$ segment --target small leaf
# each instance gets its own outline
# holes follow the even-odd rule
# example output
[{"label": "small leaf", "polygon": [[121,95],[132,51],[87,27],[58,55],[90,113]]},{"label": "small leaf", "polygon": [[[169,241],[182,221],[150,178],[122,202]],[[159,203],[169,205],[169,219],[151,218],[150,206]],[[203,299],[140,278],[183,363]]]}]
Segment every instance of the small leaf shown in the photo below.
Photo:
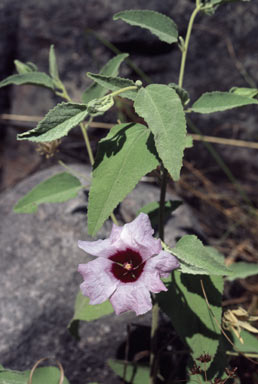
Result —
[{"label": "small leaf", "polygon": [[87,106],[83,104],[69,103],[60,103],[54,108],[49,111],[42,120],[38,123],[37,127],[33,129],[18,135],[17,138],[19,140],[29,140],[35,142],[49,142],[60,138],[68,134],[71,129],[76,126],[85,119],[88,114]]},{"label": "small leaf", "polygon": [[[132,80],[124,78],[116,77],[106,76],[95,74],[88,72],[87,75],[90,78],[100,85],[100,86],[112,91],[116,91],[126,87],[133,86],[137,85],[132,81]],[[120,94],[120,97],[125,97],[132,100],[135,100],[137,94],[137,90],[133,91],[130,91],[124,92]]]},{"label": "small leaf", "polygon": [[244,96],[252,98],[256,97],[258,94],[258,89],[256,88],[250,88],[238,87],[234,87],[230,89],[230,92],[241,96]]},{"label": "small leaf", "polygon": [[36,69],[32,63],[24,63],[18,60],[15,60],[14,62],[17,72],[20,74],[30,73],[35,71]]},{"label": "small leaf", "polygon": [[239,278],[242,279],[246,278],[250,276],[257,275],[258,273],[258,264],[256,263],[236,262],[229,266],[232,271],[232,274],[226,278],[228,279],[226,280],[232,281]]},{"label": "small leaf", "polygon": [[[149,369],[150,368],[145,366],[128,362],[127,361],[126,368],[126,372],[125,381],[129,383],[136,384],[148,384],[149,382],[149,376],[150,374]],[[125,361],[121,361],[112,359],[108,359],[108,364],[113,371],[119,376],[122,378],[124,378]]]},{"label": "small leaf", "polygon": [[203,113],[203,114],[216,112],[220,111],[224,111],[230,109],[247,105],[258,104],[258,100],[253,99],[249,97],[237,94],[230,92],[220,92],[211,92],[205,93],[191,106],[191,111],[199,113]]},{"label": "small leaf", "polygon": [[94,99],[89,102],[87,106],[88,111],[89,115],[94,116],[98,116],[103,114],[108,110],[114,105],[114,100],[112,96],[110,95],[108,95],[100,99]]},{"label": "small leaf", "polygon": [[14,208],[14,212],[19,213],[33,213],[37,211],[38,204],[46,203],[50,203],[63,202],[73,198],[77,196],[78,191],[82,188],[80,181],[76,177],[66,172],[62,172],[64,173],[57,174],[42,182],[36,186],[22,198],[17,203]]},{"label": "small leaf", "polygon": [[[154,201],[154,202],[149,203],[140,209],[137,213],[137,215],[142,212],[148,214],[149,217],[153,228],[157,228],[159,220],[159,206],[160,206],[159,202]],[[177,209],[178,207],[182,205],[182,201],[176,200],[173,201],[171,200],[165,202],[164,211],[164,221],[168,220],[171,215],[171,213]]]},{"label": "small leaf", "polygon": [[[49,366],[51,367],[44,367],[36,368],[33,374],[33,378],[32,383],[35,384],[57,384],[59,380],[60,376],[60,371],[58,368]],[[0,384],[27,384],[30,374],[29,370],[23,372],[13,371],[5,369],[0,371]],[[61,384],[69,384],[69,382],[65,376]]]},{"label": "small leaf", "polygon": [[[110,77],[115,77],[118,75],[118,71],[121,64],[129,55],[127,54],[119,54],[107,62],[100,71],[99,75]],[[90,100],[99,98],[105,95],[106,91],[107,93],[106,87],[103,87],[100,83],[100,85],[95,82],[89,86],[84,92],[82,96],[82,98],[83,102],[87,104]]]},{"label": "small leaf", "polygon": [[132,123],[122,124],[114,126],[106,137],[99,142],[98,150],[92,176],[92,184],[90,189],[88,209],[88,230],[89,234],[94,235],[100,228],[116,207],[135,186],[144,175],[156,168],[159,163],[156,157],[155,147],[149,130],[144,125]]},{"label": "small leaf", "polygon": [[157,36],[160,40],[165,42],[169,44],[177,42],[178,34],[177,27],[173,20],[165,15],[151,10],[128,10],[117,13],[112,17],[115,20],[121,19],[131,25],[136,26],[147,29],[153,34]]},{"label": "small leaf", "polygon": [[159,156],[174,180],[178,180],[180,176],[180,172],[182,165],[183,153],[186,145],[188,145],[186,137],[186,126],[185,115],[180,98],[175,90],[165,85],[156,84],[152,84],[138,91],[134,106],[137,114],[144,118],[153,134],[156,146]]},{"label": "small leaf", "polygon": [[180,98],[182,102],[183,105],[187,105],[190,100],[190,97],[188,91],[187,92],[184,88],[180,87],[175,83],[169,83],[168,86],[175,90]]},{"label": "small leaf", "polygon": [[203,270],[206,271],[206,274],[221,275],[228,275],[232,273],[219,259],[214,257],[212,252],[210,252],[210,249],[205,247],[199,239],[194,235],[185,235],[177,242],[175,247],[171,249],[171,253],[172,253],[185,263]]},{"label": "small leaf", "polygon": [[99,318],[110,314],[114,311],[112,306],[109,301],[105,301],[104,303],[95,305],[90,305],[89,303],[90,299],[87,297],[83,296],[81,292],[79,291],[76,298],[74,311],[74,315],[68,326],[71,329],[74,323],[74,322],[83,321],[87,321],[87,322],[95,320]]},{"label": "small leaf", "polygon": [[42,72],[27,72],[29,73],[18,74],[12,75],[8,77],[0,82],[0,88],[9,85],[20,85],[29,84],[43,86],[52,90],[54,89],[54,85],[52,79],[46,74]]},{"label": "small leaf", "polygon": [[50,47],[49,56],[49,72],[55,84],[58,86],[58,84],[60,83],[59,72],[58,74],[58,69],[55,52],[53,43]]}]

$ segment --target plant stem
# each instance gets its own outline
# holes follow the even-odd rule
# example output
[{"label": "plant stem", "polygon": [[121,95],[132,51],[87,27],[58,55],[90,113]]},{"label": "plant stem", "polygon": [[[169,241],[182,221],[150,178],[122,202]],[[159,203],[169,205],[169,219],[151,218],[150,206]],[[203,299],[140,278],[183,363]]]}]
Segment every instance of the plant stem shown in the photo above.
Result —
[{"label": "plant stem", "polygon": [[[153,300],[154,302],[152,310],[152,314],[151,337],[151,342],[150,365],[150,384],[155,384],[156,379],[157,375],[157,334],[159,315],[159,306],[156,300],[155,295],[153,295]],[[160,194],[159,217],[159,237],[163,242],[164,238],[164,213],[165,201],[167,182],[167,177],[168,173],[162,163],[161,168],[162,174],[162,178]]]},{"label": "plant stem", "polygon": [[181,87],[183,86],[183,82],[185,67],[186,60],[188,49],[189,43],[193,25],[195,18],[200,10],[201,9],[201,5],[199,1],[196,1],[196,7],[192,13],[189,21],[186,35],[183,47],[182,48],[182,55],[180,69],[178,84],[180,88]]},{"label": "plant stem", "polygon": [[86,148],[88,153],[91,166],[93,166],[94,162],[94,158],[91,147],[87,131],[87,128],[89,124],[92,120],[92,118],[86,123],[80,123],[80,126],[83,137],[85,142]]}]

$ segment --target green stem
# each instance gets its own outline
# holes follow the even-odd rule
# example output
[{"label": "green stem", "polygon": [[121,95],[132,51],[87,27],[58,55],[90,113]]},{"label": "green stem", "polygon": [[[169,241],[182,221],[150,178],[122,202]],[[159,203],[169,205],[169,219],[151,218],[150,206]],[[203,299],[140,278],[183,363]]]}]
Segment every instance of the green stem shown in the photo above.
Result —
[{"label": "green stem", "polygon": [[85,142],[86,148],[88,153],[91,166],[93,166],[94,162],[94,158],[91,147],[90,142],[88,135],[87,130],[88,125],[92,122],[92,118],[91,117],[87,123],[80,123],[80,126],[83,137]]},{"label": "green stem", "polygon": [[178,84],[180,88],[181,87],[183,86],[183,82],[185,67],[186,60],[189,44],[191,34],[193,25],[195,18],[200,10],[201,9],[201,5],[199,1],[197,0],[196,3],[196,7],[192,13],[190,18],[184,43],[184,44],[182,48],[182,53],[180,69]]},{"label": "green stem", "polygon": [[122,88],[109,94],[108,96],[110,96],[114,97],[124,92],[132,90],[136,90],[139,88],[136,86],[127,86],[129,87]]}]

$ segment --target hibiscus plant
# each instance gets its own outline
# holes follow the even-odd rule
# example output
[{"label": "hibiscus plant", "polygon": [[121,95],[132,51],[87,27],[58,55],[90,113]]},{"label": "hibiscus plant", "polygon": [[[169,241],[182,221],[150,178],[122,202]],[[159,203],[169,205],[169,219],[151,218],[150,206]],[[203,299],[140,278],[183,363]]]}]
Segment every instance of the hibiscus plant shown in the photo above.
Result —
[{"label": "hibiscus plant", "polygon": [[[133,26],[145,28],[166,44],[177,44],[181,52],[178,84],[154,84],[143,76],[136,81],[118,76],[120,64],[127,61],[128,54],[120,53],[110,60],[98,74],[90,73],[86,74],[94,83],[83,92],[81,104],[72,101],[59,75],[54,47],[50,46],[49,61],[49,74],[40,72],[34,64],[15,61],[17,73],[1,81],[0,87],[10,85],[31,84],[48,88],[63,100],[47,113],[35,128],[18,135],[18,140],[29,140],[51,149],[59,145],[59,140],[68,134],[71,129],[80,126],[92,169],[92,178],[89,195],[88,210],[88,233],[94,237],[107,219],[112,218],[113,226],[109,238],[92,241],[79,240],[78,247],[95,258],[86,264],[83,259],[78,269],[83,279],[75,306],[75,313],[70,325],[71,329],[79,320],[90,321],[115,312],[115,316],[130,310],[140,315],[152,310],[152,321],[149,365],[145,366],[127,361],[110,361],[111,368],[127,382],[142,383],[172,382],[170,378],[161,377],[157,336],[160,310],[164,312],[170,320],[175,331],[185,346],[185,383],[223,383],[235,376],[235,371],[228,368],[227,352],[237,344],[235,353],[241,353],[241,345],[234,334],[221,328],[222,310],[221,302],[225,277],[232,278],[233,271],[225,265],[223,255],[211,247],[205,246],[195,235],[184,235],[172,248],[164,237],[164,231],[167,181],[171,178],[175,181],[179,180],[184,150],[192,145],[191,135],[187,133],[187,122],[191,113],[208,114],[257,103],[257,90],[236,87],[224,92],[206,92],[189,106],[189,94],[183,87],[186,60],[193,24],[198,13],[214,13],[217,7],[232,0],[197,0],[190,18],[185,38],[178,36],[178,27],[170,17],[150,10],[129,10],[116,13],[113,19],[126,22]],[[158,235],[154,237],[148,207],[143,208],[142,212],[130,223],[117,222],[114,211],[117,207],[143,177],[154,170],[160,177],[160,201],[155,203],[158,213]],[[42,182],[16,203],[14,211],[18,213],[31,213],[36,211],[39,204],[47,202],[62,202],[75,197],[78,191],[84,187],[76,176],[70,172],[62,172]],[[112,107],[119,96],[120,103],[123,98],[129,99],[139,119],[114,125],[103,139],[99,141],[97,154],[94,158],[88,134],[88,128],[95,118],[102,115]]]}]

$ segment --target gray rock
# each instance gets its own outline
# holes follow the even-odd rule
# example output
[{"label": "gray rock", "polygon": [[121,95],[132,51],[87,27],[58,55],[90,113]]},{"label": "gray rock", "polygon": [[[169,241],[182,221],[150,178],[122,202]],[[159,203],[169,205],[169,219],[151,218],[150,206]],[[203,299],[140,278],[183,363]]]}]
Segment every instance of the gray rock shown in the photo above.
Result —
[{"label": "gray rock", "polygon": [[[71,383],[81,384],[92,381],[104,382],[109,384],[118,382],[114,375],[106,365],[106,360],[111,357],[115,357],[117,348],[126,339],[126,329],[125,322],[137,322],[141,324],[150,324],[150,314],[137,318],[131,313],[120,316],[112,315],[96,321],[82,324],[80,331],[81,339],[78,343],[68,332],[67,326],[73,315],[74,300],[78,291],[81,278],[77,271],[77,264],[89,261],[90,257],[77,248],[77,239],[91,240],[87,233],[85,212],[86,200],[83,192],[75,199],[59,204],[45,204],[39,207],[38,212],[32,215],[18,214],[13,213],[12,208],[17,201],[36,184],[53,174],[63,170],[58,166],[35,174],[0,196],[0,213],[1,217],[0,230],[1,245],[0,272],[1,285],[0,296],[0,363],[9,368],[21,370],[31,368],[36,361],[42,357],[53,356],[60,360]],[[158,191],[156,187],[140,183],[137,187],[125,200],[121,206],[120,217],[127,221],[133,219],[137,210],[143,205],[158,198]],[[167,224],[167,242],[172,244],[177,236],[181,236],[186,233],[199,231],[199,227],[188,206],[182,205]],[[111,222],[107,221],[98,234],[98,238],[105,238],[110,232]],[[72,167],[89,178],[90,174],[89,168],[77,165]]]}]

